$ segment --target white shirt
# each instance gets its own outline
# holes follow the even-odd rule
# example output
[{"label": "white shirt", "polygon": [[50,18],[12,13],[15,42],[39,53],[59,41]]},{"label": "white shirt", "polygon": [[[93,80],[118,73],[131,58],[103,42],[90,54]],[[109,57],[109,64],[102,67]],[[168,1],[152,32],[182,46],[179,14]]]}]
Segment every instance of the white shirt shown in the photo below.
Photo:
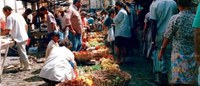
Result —
[{"label": "white shirt", "polygon": [[63,82],[67,80],[71,80],[75,78],[76,77],[74,71],[73,67],[70,65],[69,61],[75,62],[74,60],[74,56],[72,52],[68,49],[65,47],[55,47],[51,50],[50,54],[47,59],[45,63],[44,64],[43,68],[41,70],[39,75],[40,77],[55,81],[59,81]]},{"label": "white shirt", "polygon": [[51,51],[53,47],[59,47],[59,44],[54,42],[52,39],[48,44],[46,49],[45,58],[47,58],[49,56],[50,52]]},{"label": "white shirt", "polygon": [[15,41],[19,43],[19,42],[23,42],[29,39],[28,38],[27,32],[25,26],[27,25],[25,21],[25,20],[21,14],[17,13],[11,13],[7,18],[6,25],[6,29],[9,29],[10,31],[11,36]]},{"label": "white shirt", "polygon": [[61,20],[61,25],[63,30],[64,28],[66,29],[65,34],[65,38],[68,37],[69,33],[69,28],[67,28],[69,27],[65,28],[67,26],[66,21],[67,13],[66,15],[65,11],[63,16],[61,16],[61,13],[58,18]]}]

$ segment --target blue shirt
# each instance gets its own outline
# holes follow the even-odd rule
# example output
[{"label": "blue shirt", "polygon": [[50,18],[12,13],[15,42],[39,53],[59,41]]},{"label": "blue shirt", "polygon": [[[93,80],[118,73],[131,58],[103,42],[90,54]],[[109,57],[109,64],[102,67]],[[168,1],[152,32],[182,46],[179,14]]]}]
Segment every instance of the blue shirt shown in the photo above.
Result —
[{"label": "blue shirt", "polygon": [[117,15],[116,16],[113,20],[113,21],[115,25],[115,37],[120,36],[129,38],[130,36],[131,38],[131,33],[129,23],[129,18],[127,13],[125,9],[121,8]]},{"label": "blue shirt", "polygon": [[198,6],[195,18],[193,23],[193,27],[198,28],[200,28],[200,4],[199,2]]}]

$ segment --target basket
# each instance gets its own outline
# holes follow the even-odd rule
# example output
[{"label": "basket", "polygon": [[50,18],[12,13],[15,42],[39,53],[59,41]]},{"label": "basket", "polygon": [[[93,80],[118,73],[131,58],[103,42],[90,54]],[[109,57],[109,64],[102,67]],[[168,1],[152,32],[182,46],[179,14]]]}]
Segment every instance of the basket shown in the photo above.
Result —
[{"label": "basket", "polygon": [[101,70],[93,72],[92,77],[93,82],[95,82],[94,85],[95,86],[128,86],[129,83],[131,79],[131,75],[128,73],[123,71],[119,71],[105,70]]},{"label": "basket", "polygon": [[107,47],[106,49],[102,49],[94,50],[93,53],[93,57],[103,57],[108,55],[109,53],[109,49]]},{"label": "basket", "polygon": [[81,51],[79,52],[74,52],[75,60],[78,62],[88,62],[93,58],[93,54],[90,52],[85,51]]}]

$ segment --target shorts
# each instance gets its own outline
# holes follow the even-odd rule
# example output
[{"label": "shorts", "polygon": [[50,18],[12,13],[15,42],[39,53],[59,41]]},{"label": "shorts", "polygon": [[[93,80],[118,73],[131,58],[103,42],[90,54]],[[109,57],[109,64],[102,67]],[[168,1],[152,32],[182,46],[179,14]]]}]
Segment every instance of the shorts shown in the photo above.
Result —
[{"label": "shorts", "polygon": [[115,37],[115,39],[114,44],[118,47],[127,47],[131,44],[129,42],[130,38],[119,36]]}]

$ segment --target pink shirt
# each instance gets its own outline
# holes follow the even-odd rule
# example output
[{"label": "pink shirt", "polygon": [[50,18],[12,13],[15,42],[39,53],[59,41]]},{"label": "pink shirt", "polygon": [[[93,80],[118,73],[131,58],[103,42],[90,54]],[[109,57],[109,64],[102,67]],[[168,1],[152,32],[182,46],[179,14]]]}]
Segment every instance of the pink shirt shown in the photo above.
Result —
[{"label": "pink shirt", "polygon": [[81,17],[78,11],[76,10],[71,6],[70,6],[66,13],[66,25],[72,25],[73,29],[77,32],[76,33],[82,34],[82,30],[83,26],[82,24]]}]

